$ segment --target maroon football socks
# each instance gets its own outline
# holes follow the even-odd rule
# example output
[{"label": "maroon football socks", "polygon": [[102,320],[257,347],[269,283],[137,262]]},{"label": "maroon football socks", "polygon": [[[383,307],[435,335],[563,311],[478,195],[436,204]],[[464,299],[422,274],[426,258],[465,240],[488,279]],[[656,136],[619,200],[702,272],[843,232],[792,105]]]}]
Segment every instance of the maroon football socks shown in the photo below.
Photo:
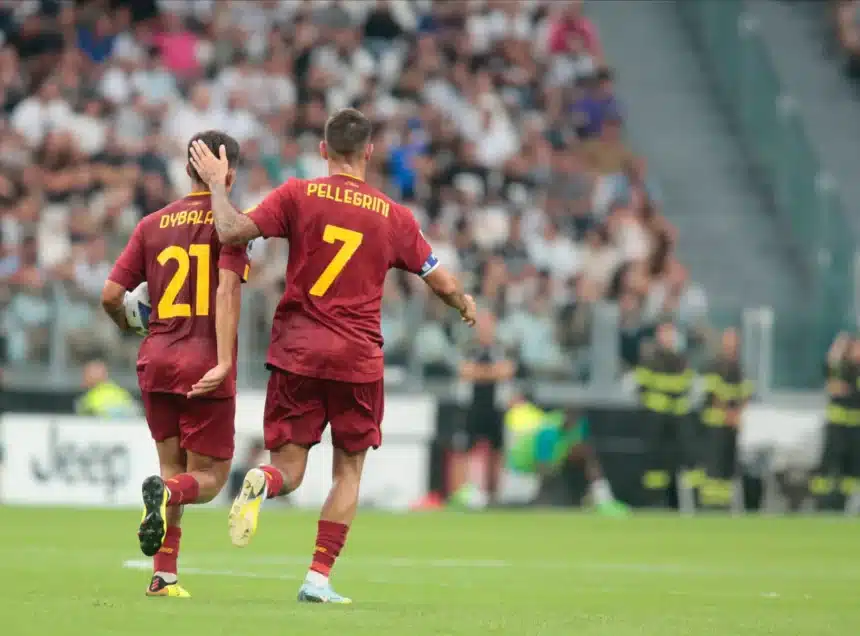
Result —
[{"label": "maroon football socks", "polygon": [[328,578],[331,570],[345,543],[349,526],[321,519],[318,523],[318,530],[313,558],[310,570]]},{"label": "maroon football socks", "polygon": [[162,574],[168,574],[177,575],[177,568],[181,535],[181,528],[174,526],[168,526],[163,541],[162,546],[153,558],[154,572]]},{"label": "maroon football socks", "polygon": [[199,496],[200,486],[196,479],[191,474],[183,473],[164,481],[165,486],[169,494],[168,505],[178,505],[191,504],[195,502]]},{"label": "maroon football socks", "polygon": [[280,470],[273,466],[269,465],[264,465],[259,467],[264,473],[266,477],[267,491],[267,498],[273,498],[279,496],[283,490],[284,486],[284,477]]}]

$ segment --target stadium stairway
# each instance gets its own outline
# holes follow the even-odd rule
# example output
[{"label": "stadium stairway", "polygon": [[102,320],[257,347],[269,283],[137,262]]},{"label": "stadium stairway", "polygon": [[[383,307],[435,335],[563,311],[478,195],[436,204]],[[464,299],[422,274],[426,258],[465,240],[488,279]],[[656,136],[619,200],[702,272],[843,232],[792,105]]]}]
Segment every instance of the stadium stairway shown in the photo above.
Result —
[{"label": "stadium stairway", "polygon": [[846,206],[846,215],[856,237],[860,239],[860,214],[856,214],[856,205],[860,198],[860,180],[856,177],[860,164],[860,99],[856,90],[842,73],[842,64],[831,55],[832,46],[828,47],[826,28],[823,22],[829,14],[823,3],[791,3],[774,0],[764,0],[756,2],[747,2],[747,11],[757,18],[759,31],[770,52],[775,68],[786,91],[794,98],[811,143],[817,153],[822,166],[834,177]]},{"label": "stadium stairway", "polygon": [[689,37],[682,26],[673,3],[621,0],[614,2],[591,2],[587,12],[598,24],[609,65],[617,72],[617,91],[625,111],[628,135],[634,148],[648,158],[651,174],[659,180],[664,200],[664,214],[679,228],[679,255],[690,270],[692,278],[706,288],[712,308],[733,312],[740,308],[767,305],[790,310],[794,299],[801,299],[806,291],[801,281],[808,280],[771,209],[765,193],[750,176],[749,165],[741,145],[717,99]]}]

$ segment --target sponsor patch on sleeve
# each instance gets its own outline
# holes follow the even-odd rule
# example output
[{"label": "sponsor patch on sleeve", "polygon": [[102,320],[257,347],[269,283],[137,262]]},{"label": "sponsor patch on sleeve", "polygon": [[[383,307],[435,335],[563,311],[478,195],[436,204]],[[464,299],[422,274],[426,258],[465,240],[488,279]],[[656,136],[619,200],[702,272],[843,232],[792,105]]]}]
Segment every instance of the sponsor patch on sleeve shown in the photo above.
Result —
[{"label": "sponsor patch on sleeve", "polygon": [[431,252],[421,269],[420,275],[424,277],[430,274],[434,270],[439,266],[439,262],[435,255]]}]

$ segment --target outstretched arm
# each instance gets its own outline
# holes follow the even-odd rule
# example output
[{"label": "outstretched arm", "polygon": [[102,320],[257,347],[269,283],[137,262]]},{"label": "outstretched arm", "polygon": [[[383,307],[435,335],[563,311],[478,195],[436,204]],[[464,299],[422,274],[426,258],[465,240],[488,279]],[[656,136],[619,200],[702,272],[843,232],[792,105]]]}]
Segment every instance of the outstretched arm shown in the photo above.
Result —
[{"label": "outstretched arm", "polygon": [[394,266],[419,275],[438,297],[450,307],[454,308],[460,313],[462,320],[470,326],[475,324],[477,311],[474,299],[463,291],[457,277],[441,264],[433,253],[431,247],[421,232],[418,224],[411,211],[402,206],[397,206],[395,220],[399,227],[396,228],[397,244],[397,257],[394,262]]},{"label": "outstretched arm", "polygon": [[190,150],[190,162],[198,174],[209,186],[215,227],[220,241],[225,244],[242,245],[262,235],[260,230],[252,220],[235,209],[229,199],[226,184],[229,165],[224,145],[219,146],[219,157],[215,156],[205,143],[198,140],[192,143]]}]

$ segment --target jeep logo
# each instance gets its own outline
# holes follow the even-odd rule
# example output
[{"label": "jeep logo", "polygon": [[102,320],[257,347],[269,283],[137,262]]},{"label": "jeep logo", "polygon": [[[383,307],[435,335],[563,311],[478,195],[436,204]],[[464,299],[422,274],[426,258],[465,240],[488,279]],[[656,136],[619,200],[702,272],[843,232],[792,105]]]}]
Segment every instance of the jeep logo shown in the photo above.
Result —
[{"label": "jeep logo", "polygon": [[63,439],[56,424],[52,424],[49,430],[48,437],[47,451],[44,457],[32,457],[30,461],[31,475],[39,482],[59,481],[70,486],[81,485],[101,488],[106,499],[110,500],[120,488],[127,483],[131,466],[129,449],[123,444],[100,443],[95,441],[81,443],[73,439]]}]

